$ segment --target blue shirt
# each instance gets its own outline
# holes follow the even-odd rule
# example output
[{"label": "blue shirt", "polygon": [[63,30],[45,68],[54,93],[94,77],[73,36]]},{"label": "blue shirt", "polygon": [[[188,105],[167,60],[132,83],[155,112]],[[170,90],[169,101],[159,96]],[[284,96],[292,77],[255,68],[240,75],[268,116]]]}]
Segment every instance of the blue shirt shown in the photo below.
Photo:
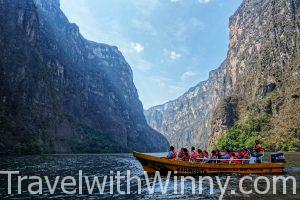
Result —
[{"label": "blue shirt", "polygon": [[222,159],[230,159],[231,155],[230,157],[230,154],[226,154],[222,156]]},{"label": "blue shirt", "polygon": [[174,158],[175,156],[173,152],[171,151],[169,151],[167,155],[167,158]]}]

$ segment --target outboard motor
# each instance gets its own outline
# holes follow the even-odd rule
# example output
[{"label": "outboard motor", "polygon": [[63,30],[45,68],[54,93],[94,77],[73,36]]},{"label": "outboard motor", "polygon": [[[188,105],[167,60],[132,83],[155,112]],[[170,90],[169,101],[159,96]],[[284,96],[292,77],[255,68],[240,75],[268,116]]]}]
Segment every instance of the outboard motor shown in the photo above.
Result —
[{"label": "outboard motor", "polygon": [[282,152],[275,152],[277,153],[272,153],[271,156],[271,162],[274,163],[286,163],[286,158],[285,160],[284,153]]}]

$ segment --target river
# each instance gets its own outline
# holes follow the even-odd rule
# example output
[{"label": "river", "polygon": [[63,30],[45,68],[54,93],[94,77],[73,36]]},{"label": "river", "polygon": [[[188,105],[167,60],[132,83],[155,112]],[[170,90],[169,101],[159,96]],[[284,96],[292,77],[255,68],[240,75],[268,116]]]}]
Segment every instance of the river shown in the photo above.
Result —
[{"label": "river", "polygon": [[[0,171],[19,171],[19,175],[12,175],[12,186],[11,195],[8,194],[7,185],[8,176],[4,174],[0,175],[0,199],[44,199],[48,198],[59,199],[136,199],[217,199],[222,195],[214,176],[214,186],[212,194],[208,182],[203,182],[202,186],[203,190],[201,195],[198,189],[193,195],[193,183],[190,179],[185,181],[184,194],[180,194],[180,186],[178,194],[174,194],[174,185],[177,183],[174,177],[170,179],[167,187],[166,194],[162,194],[159,184],[155,184],[154,190],[154,194],[149,193],[147,182],[144,177],[142,167],[138,161],[130,154],[90,154],[80,155],[48,155],[26,156],[14,156],[0,157]],[[43,178],[42,187],[42,194],[38,195],[33,195],[28,192],[28,184],[32,183],[32,180],[26,180],[21,183],[21,194],[17,194],[18,192],[17,176],[39,176],[41,177],[48,176],[51,184],[55,183],[56,176],[60,176],[60,179],[65,176],[75,176],[77,185],[80,169],[82,172],[83,176],[89,176],[91,181],[95,176],[99,177],[100,183],[103,183],[104,177],[114,175],[119,171],[123,175],[127,175],[127,170],[130,170],[130,176],[138,176],[141,180],[141,194],[138,194],[137,182],[134,178],[129,185],[125,181],[121,182],[120,191],[126,191],[129,186],[130,194],[119,194],[116,189],[116,180],[113,181],[113,194],[110,194],[110,184],[106,182],[103,195],[96,191],[89,195],[85,185],[81,194],[77,189],[74,195],[68,195],[61,190],[61,183],[59,180],[54,194],[50,194],[47,183]],[[292,181],[287,181],[287,194],[282,194],[282,184],[277,184],[277,194],[273,194],[271,181],[271,190],[266,194],[259,194],[255,191],[251,194],[242,194],[238,189],[238,184],[242,177],[237,175],[230,176],[228,187],[222,199],[300,199],[299,191],[300,185],[300,153],[286,153],[287,163],[286,169],[287,173],[284,177],[293,176],[296,180],[296,194],[292,194]],[[253,186],[253,181],[244,182],[245,190],[249,191]],[[265,181],[258,181],[258,188],[263,191],[266,186]],[[221,182],[225,183],[227,176],[220,176]],[[162,177],[162,184],[167,184],[167,177]],[[199,181],[195,181],[195,189],[199,188]],[[258,175],[251,175],[254,180]],[[232,194],[233,189],[238,192]],[[273,176],[267,176],[270,180]],[[150,181],[153,181],[153,177],[150,177]],[[39,187],[32,187],[34,189]]]}]

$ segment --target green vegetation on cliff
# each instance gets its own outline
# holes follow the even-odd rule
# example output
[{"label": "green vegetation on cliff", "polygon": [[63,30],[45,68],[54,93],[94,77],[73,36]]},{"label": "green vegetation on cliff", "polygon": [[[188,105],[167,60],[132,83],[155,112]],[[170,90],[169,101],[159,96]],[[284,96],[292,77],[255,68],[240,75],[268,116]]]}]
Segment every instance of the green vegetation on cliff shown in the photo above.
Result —
[{"label": "green vegetation on cliff", "polygon": [[[219,138],[216,146],[219,148],[223,148],[230,146],[237,148],[251,148],[253,145],[255,140],[260,139],[267,150],[274,151],[280,150],[291,151],[299,150],[300,133],[299,112],[300,108],[299,97],[299,87],[297,84],[290,87],[290,91],[284,94],[282,90],[273,91],[264,98],[259,101],[257,101],[251,105],[239,110],[235,110],[234,112],[238,113],[237,121],[234,124],[226,133]],[[222,113],[222,107],[217,110]]]},{"label": "green vegetation on cliff", "polygon": [[84,134],[83,134],[81,139],[75,138],[72,140],[70,146],[72,146],[72,152],[77,153],[85,152],[86,153],[103,153],[116,152],[120,152],[127,151],[111,138],[105,134],[104,134],[89,127],[81,124],[81,128]]},{"label": "green vegetation on cliff", "polygon": [[268,118],[261,117],[263,118],[252,118],[245,121],[237,124],[232,128],[224,135],[220,139],[218,143],[217,147],[223,149],[229,146],[236,148],[252,148],[255,143],[255,140],[261,140],[263,145],[267,150],[272,151],[282,150],[285,151],[292,151],[297,150],[297,143],[298,143],[296,139],[291,136],[294,134],[290,134],[287,138],[280,138],[273,140],[274,137],[271,135],[272,133],[267,131],[270,127],[270,123],[268,122]]},{"label": "green vegetation on cliff", "polygon": [[223,149],[229,146],[231,147],[238,148],[251,148],[255,142],[255,140],[261,139],[259,132],[266,129],[269,129],[269,126],[267,118],[262,116],[263,117],[257,118],[249,118],[240,123],[237,124],[232,128],[223,136],[220,139],[218,143],[218,147],[222,149]]},{"label": "green vegetation on cliff", "polygon": [[[300,36],[299,32],[300,10],[300,6],[299,1],[289,0],[273,1],[267,0],[265,1],[244,1],[244,3],[232,18],[232,25],[233,29],[231,45],[234,56],[229,61],[231,64],[230,68],[233,72],[230,77],[235,81],[231,92],[222,98],[216,108],[211,122],[212,128],[212,139],[211,144],[217,146],[233,145],[234,146],[247,146],[256,138],[260,138],[266,148],[271,151],[281,150],[290,151],[299,150],[300,144],[300,58]],[[250,20],[246,21],[245,13],[247,13]],[[256,51],[252,52],[255,47]]]}]

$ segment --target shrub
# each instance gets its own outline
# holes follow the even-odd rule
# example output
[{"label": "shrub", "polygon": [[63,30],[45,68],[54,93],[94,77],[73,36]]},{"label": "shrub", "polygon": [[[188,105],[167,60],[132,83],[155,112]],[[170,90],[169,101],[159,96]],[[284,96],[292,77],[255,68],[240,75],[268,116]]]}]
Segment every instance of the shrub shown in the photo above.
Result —
[{"label": "shrub", "polygon": [[220,139],[218,142],[218,147],[222,149],[223,149],[229,146],[235,148],[251,148],[255,145],[255,140],[259,140],[262,139],[260,132],[263,131],[268,130],[270,127],[268,122],[268,118],[265,116],[261,116],[257,118],[247,118],[244,120],[242,120],[232,128],[222,137]]}]

